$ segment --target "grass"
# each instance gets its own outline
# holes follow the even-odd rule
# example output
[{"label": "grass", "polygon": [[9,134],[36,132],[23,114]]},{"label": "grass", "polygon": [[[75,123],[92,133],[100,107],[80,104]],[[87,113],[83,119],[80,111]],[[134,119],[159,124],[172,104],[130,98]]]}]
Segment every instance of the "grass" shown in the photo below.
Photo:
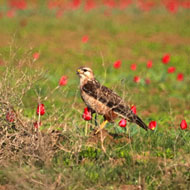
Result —
[{"label": "grass", "polygon": [[[144,13],[130,8],[130,12],[113,11],[110,16],[104,16],[104,10],[94,10],[85,14],[80,10],[64,13],[63,17],[57,18],[51,13],[43,9],[19,13],[12,19],[4,17],[0,19],[1,42],[0,47],[0,58],[4,63],[0,68],[1,75],[0,90],[1,113],[0,118],[1,125],[0,184],[2,189],[120,189],[188,189],[190,184],[189,157],[190,136],[189,129],[182,131],[179,126],[182,119],[190,123],[189,115],[190,111],[189,70],[190,33],[188,25],[189,21],[189,11],[180,11],[176,16],[160,10]],[[80,97],[78,86],[79,82],[75,73],[77,68],[82,65],[86,65],[92,67],[98,80],[114,90],[128,102],[137,106],[137,112],[147,124],[152,120],[158,121],[156,131],[144,131],[134,124],[128,124],[127,129],[118,128],[119,119],[113,124],[108,124],[102,138],[98,136],[91,136],[95,127],[94,122],[85,122],[81,117],[85,106]],[[36,114],[36,106],[40,102],[45,104],[46,112],[41,118],[42,125],[38,131],[34,129],[33,123],[40,119]],[[14,110],[16,114],[15,122],[11,123],[6,120],[6,112]],[[68,85],[57,88],[59,80],[62,75],[68,75]],[[171,62],[165,66],[160,60],[165,53],[171,53]],[[117,60],[122,60],[122,66],[117,70],[113,68],[113,63]],[[168,74],[166,69],[170,66],[176,66],[176,73]],[[176,75],[181,71],[184,75],[184,81],[176,81]],[[81,43],[81,37],[88,34],[90,40],[85,44]],[[142,79],[140,83],[134,83],[132,78],[138,74]],[[40,52],[40,58],[34,62],[32,56],[34,52]],[[147,60],[153,60],[153,66],[150,70],[146,68]],[[131,71],[129,67],[133,63],[137,63],[137,71]],[[150,77],[151,82],[148,86],[143,80]],[[102,117],[98,115],[98,123],[102,122]],[[87,134],[84,133],[87,126]]]}]

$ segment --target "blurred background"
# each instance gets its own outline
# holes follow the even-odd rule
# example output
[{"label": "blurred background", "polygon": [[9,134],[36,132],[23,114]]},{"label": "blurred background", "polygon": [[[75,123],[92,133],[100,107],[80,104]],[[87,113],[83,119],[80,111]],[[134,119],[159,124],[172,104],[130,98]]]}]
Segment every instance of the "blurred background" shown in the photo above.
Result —
[{"label": "blurred background", "polygon": [[[0,0],[0,161],[0,189],[53,189],[118,189],[122,190],[135,189],[188,189],[190,178],[189,166],[190,144],[189,126],[190,120],[190,89],[190,0],[184,0],[78,0]],[[91,136],[95,127],[94,120],[88,123],[82,116],[85,106],[81,99],[79,91],[79,81],[76,71],[79,66],[87,66],[93,69],[96,77],[100,82],[116,91],[128,103],[151,129],[146,133],[133,124],[127,124],[127,128],[119,126],[119,119],[113,124],[107,124],[105,132],[105,137],[102,141],[99,136]],[[99,116],[96,122],[101,123],[103,118]]]},{"label": "blurred background", "polygon": [[[4,71],[7,62],[20,68],[28,67],[32,70],[39,69],[45,72],[44,79],[37,86],[41,86],[40,95],[45,98],[47,94],[58,85],[61,77],[64,75],[65,79],[62,90],[66,90],[66,97],[63,99],[60,93],[55,92],[53,96],[55,99],[56,106],[60,106],[63,102],[72,101],[76,94],[76,89],[78,89],[78,79],[76,75],[76,69],[80,66],[89,66],[94,70],[97,78],[106,85],[113,88],[122,95],[125,87],[127,91],[128,101],[132,104],[138,104],[140,109],[152,110],[151,105],[157,110],[166,109],[156,105],[153,98],[147,98],[145,102],[141,103],[141,96],[145,96],[150,93],[154,95],[158,101],[162,101],[164,105],[169,105],[167,100],[160,99],[158,92],[166,93],[169,96],[180,98],[182,93],[189,97],[186,87],[182,82],[176,88],[176,80],[180,72],[188,83],[190,42],[190,29],[189,25],[190,21],[190,2],[186,0],[157,0],[153,1],[143,0],[69,0],[52,0],[48,1],[36,0],[10,0],[6,1],[0,1],[0,55],[1,71]],[[35,93],[29,92],[25,101],[27,113],[33,115],[37,100]],[[170,64],[162,64],[164,55],[170,59]],[[169,67],[175,67],[173,73],[175,74],[168,75],[168,71]],[[79,97],[77,106],[83,105]],[[183,99],[180,103],[185,105],[187,101]],[[148,69],[147,63],[153,65]],[[50,104],[47,98],[47,106]],[[27,101],[30,96],[31,102]],[[182,87],[183,91],[177,89]],[[177,105],[180,102],[175,101]]]}]

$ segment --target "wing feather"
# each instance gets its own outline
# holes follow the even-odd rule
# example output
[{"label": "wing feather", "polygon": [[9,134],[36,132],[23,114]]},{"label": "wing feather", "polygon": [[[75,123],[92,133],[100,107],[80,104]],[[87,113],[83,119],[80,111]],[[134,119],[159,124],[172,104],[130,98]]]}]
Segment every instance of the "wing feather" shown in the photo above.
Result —
[{"label": "wing feather", "polygon": [[89,95],[93,97],[99,101],[105,104],[111,109],[116,112],[119,113],[125,117],[127,116],[129,120],[132,120],[134,115],[130,109],[125,103],[123,100],[123,99],[110,89],[102,85],[96,80],[90,81],[88,81],[84,86],[83,84],[82,90],[86,92]]}]

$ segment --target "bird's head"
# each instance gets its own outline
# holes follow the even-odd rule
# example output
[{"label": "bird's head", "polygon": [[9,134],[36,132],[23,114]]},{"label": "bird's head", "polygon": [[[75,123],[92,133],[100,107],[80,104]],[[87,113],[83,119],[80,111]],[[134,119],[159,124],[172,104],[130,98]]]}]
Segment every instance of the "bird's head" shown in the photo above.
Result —
[{"label": "bird's head", "polygon": [[85,80],[94,79],[94,75],[92,69],[91,69],[87,67],[81,67],[77,69],[77,74],[79,75],[80,79],[81,80]]}]

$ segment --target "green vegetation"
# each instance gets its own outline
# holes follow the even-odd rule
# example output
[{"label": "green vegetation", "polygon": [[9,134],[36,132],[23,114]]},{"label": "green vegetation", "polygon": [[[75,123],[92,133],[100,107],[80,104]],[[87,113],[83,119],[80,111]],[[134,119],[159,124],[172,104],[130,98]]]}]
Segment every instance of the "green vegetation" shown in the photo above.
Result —
[{"label": "green vegetation", "polygon": [[[15,18],[0,17],[0,56],[1,64],[0,97],[0,189],[62,189],[75,190],[92,189],[158,189],[162,190],[169,189],[188,189],[190,185],[190,148],[190,138],[189,127],[185,130],[180,130],[180,122],[184,118],[190,126],[190,92],[189,87],[190,79],[189,75],[190,35],[189,25],[190,21],[190,12],[182,11],[174,15],[160,10],[144,13],[131,8],[129,12],[114,11],[109,15],[105,16],[103,10],[96,9],[90,12],[85,13],[80,10],[64,13],[62,17],[56,18],[54,14],[44,10],[18,12]],[[118,93],[131,105],[136,105],[138,114],[147,124],[154,119],[157,123],[156,130],[145,132],[136,125],[128,123],[126,130],[118,126],[119,119],[113,124],[108,124],[102,135],[93,136],[93,131],[95,127],[94,120],[88,123],[81,118],[85,106],[80,97],[78,87],[79,81],[76,73],[77,67],[86,65],[92,68],[98,80]],[[39,120],[36,110],[38,103],[44,103],[46,112],[41,118],[41,125],[39,130],[34,128],[33,123]],[[5,115],[13,110],[16,115],[14,122],[8,122]],[[169,52],[172,58],[168,64],[162,64],[162,56]],[[65,74],[68,78],[67,85],[58,87],[60,78]],[[113,68],[113,63],[117,60],[121,60],[123,65],[118,69]],[[184,80],[179,82],[176,78],[178,73],[184,73]],[[149,70],[146,66],[147,60],[152,60],[153,66]],[[133,76],[140,76],[141,81],[136,84],[133,80]],[[136,63],[138,68],[134,71],[130,70],[131,63]],[[166,71],[171,66],[175,67],[176,71],[170,74]],[[89,38],[88,43],[82,43],[82,38],[86,34]],[[34,61],[33,56],[36,51],[40,53],[39,58]],[[104,119],[99,115],[97,119],[98,125]],[[150,84],[146,84],[144,79],[150,78]]]}]

